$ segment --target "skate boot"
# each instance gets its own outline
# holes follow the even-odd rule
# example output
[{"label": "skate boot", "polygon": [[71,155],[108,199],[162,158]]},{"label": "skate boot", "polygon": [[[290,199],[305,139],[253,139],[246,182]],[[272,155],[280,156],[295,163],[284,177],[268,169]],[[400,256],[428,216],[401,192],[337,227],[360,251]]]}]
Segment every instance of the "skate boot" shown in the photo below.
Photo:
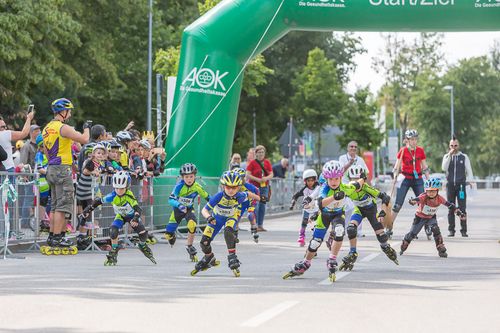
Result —
[{"label": "skate boot", "polygon": [[238,259],[236,254],[234,253],[232,253],[228,255],[228,266],[232,271],[236,278],[240,276],[239,266],[240,268],[240,262]]},{"label": "skate boot", "polygon": [[[327,261],[327,268],[329,272],[329,278],[331,282],[335,282],[336,278],[337,265],[337,261],[334,259],[329,258]],[[356,255],[357,257],[357,252]]]},{"label": "skate boot", "polygon": [[152,245],[156,244],[158,242],[157,238],[153,235],[152,234],[148,234],[148,239],[146,241],[147,244]]},{"label": "skate boot", "polygon": [[49,235],[46,241],[47,245],[43,245],[40,247],[40,251],[42,254],[49,255],[47,252],[47,250],[48,250],[52,247],[53,243],[53,235]]},{"label": "skate boot", "polygon": [[326,242],[327,247],[331,252],[331,248],[333,243],[334,237],[334,233],[332,232],[330,232],[329,236]]},{"label": "skate boot", "polygon": [[399,265],[398,259],[397,258],[397,254],[395,250],[388,244],[384,247],[381,246],[382,251],[386,254],[387,257],[391,260],[397,265]]},{"label": "skate boot", "polygon": [[196,248],[192,245],[188,245],[187,244],[186,249],[189,255],[191,262],[198,262],[198,260],[197,255],[196,257],[197,252]]},{"label": "skate boot", "polygon": [[211,267],[219,266],[220,262],[216,260],[214,254],[212,253],[211,255],[207,256],[206,255],[199,261],[195,264],[195,268],[191,272],[192,276],[196,275],[199,271],[205,271]]},{"label": "skate boot", "polygon": [[402,255],[403,255],[403,254],[407,249],[409,245],[409,242],[405,240],[403,240],[400,248],[400,253],[398,254]]},{"label": "skate boot", "polygon": [[140,250],[152,263],[157,264],[152,252],[148,245],[146,243],[142,244],[139,243],[138,246]]},{"label": "skate boot", "polygon": [[114,248],[116,249],[111,249],[107,255],[106,254],[106,259],[104,263],[105,266],[115,266],[117,263],[117,257],[119,249],[120,248]]},{"label": "skate boot", "polygon": [[73,243],[69,240],[61,236],[57,236],[59,237],[54,237],[52,241],[52,244],[48,250],[46,250],[45,254],[50,255],[73,255],[78,253],[78,251],[77,247],[73,245]]},{"label": "skate boot", "polygon": [[255,243],[258,243],[259,239],[259,235],[257,231],[257,227],[251,227],[251,234]]},{"label": "skate boot", "polygon": [[431,226],[425,225],[424,230],[425,228],[425,233],[427,237],[428,240],[431,240],[432,232],[431,228],[429,227]]},{"label": "skate boot", "polygon": [[171,246],[172,247],[174,246],[176,239],[176,235],[174,234],[165,233],[165,238]]},{"label": "skate boot", "polygon": [[447,250],[444,246],[442,246],[437,248],[439,257],[443,258],[447,258],[448,257]]},{"label": "skate boot", "polygon": [[305,229],[301,229],[299,235],[299,237],[297,241],[298,242],[300,247],[304,247],[305,245]]},{"label": "skate boot", "polygon": [[302,260],[294,265],[291,270],[282,277],[283,279],[287,279],[292,277],[299,276],[303,274],[309,269],[311,265],[310,261],[306,260]]},{"label": "skate boot", "polygon": [[352,270],[356,261],[358,257],[358,253],[356,252],[349,252],[349,254],[342,259],[342,263],[339,268],[340,271],[344,270],[345,271],[349,270],[350,271]]},{"label": "skate boot", "polygon": [[81,234],[77,236],[77,246],[78,250],[84,250],[88,248],[91,245],[92,239],[91,237],[86,235]]}]

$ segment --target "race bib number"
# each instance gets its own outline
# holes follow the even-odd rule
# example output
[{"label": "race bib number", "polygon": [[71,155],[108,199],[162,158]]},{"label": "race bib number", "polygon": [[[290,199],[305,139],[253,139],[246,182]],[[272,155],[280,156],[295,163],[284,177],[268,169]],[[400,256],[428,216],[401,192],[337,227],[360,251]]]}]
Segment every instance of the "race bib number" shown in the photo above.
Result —
[{"label": "race bib number", "polygon": [[218,215],[226,217],[230,217],[235,215],[235,209],[233,208],[224,208],[217,206],[215,210],[215,213]]},{"label": "race bib number", "polygon": [[426,215],[435,215],[439,207],[432,207],[425,205],[424,206],[422,209],[422,213]]},{"label": "race bib number", "polygon": [[355,205],[356,206],[361,207],[365,207],[371,205],[373,202],[372,198],[367,198],[367,199],[359,201],[357,201],[353,200]]},{"label": "race bib number", "polygon": [[185,206],[191,206],[193,203],[193,199],[188,197],[179,197],[178,201],[180,201],[178,202]]},{"label": "race bib number", "polygon": [[134,211],[132,207],[128,203],[124,206],[119,206],[113,205],[113,207],[115,214],[123,216],[131,215]]},{"label": "race bib number", "polygon": [[343,207],[344,205],[345,200],[344,199],[340,200],[335,200],[326,207],[332,210],[339,209]]}]

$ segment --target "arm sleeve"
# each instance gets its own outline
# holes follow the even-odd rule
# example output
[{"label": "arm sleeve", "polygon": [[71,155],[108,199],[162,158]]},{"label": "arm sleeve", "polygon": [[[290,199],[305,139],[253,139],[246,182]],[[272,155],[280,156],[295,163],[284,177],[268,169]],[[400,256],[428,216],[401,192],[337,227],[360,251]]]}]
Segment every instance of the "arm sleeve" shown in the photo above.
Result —
[{"label": "arm sleeve", "polygon": [[174,188],[174,189],[170,195],[169,198],[169,204],[173,207],[178,208],[180,204],[178,200],[180,191],[184,185],[183,181],[180,181]]},{"label": "arm sleeve", "polygon": [[111,203],[115,197],[116,195],[115,191],[113,191],[102,198],[102,203]]},{"label": "arm sleeve", "polygon": [[217,194],[210,198],[210,201],[206,204],[204,208],[208,210],[208,211],[212,211],[217,204],[218,204],[221,199],[223,195],[223,192],[218,192]]},{"label": "arm sleeve", "polygon": [[440,194],[439,197],[439,203],[446,206],[446,207],[450,208],[455,209],[455,205],[452,203],[448,201],[443,197]]},{"label": "arm sleeve", "polygon": [[466,176],[466,180],[469,181],[473,181],[473,177],[474,178],[471,166],[470,160],[467,155],[464,154],[465,160]]},{"label": "arm sleeve", "polygon": [[314,190],[310,195],[311,198],[316,199],[317,199],[320,193],[323,186],[318,184]]},{"label": "arm sleeve", "polygon": [[380,192],[379,190],[365,183],[364,182],[362,189],[363,190],[369,194],[371,196],[375,198],[377,198],[379,196]]},{"label": "arm sleeve", "polygon": [[132,207],[136,213],[141,214],[142,214],[142,210],[140,206],[139,206],[137,202],[136,203],[133,207]]},{"label": "arm sleeve", "polygon": [[207,201],[209,201],[210,197],[210,196],[206,190],[200,185],[197,182],[197,192],[201,197]]},{"label": "arm sleeve", "polygon": [[449,153],[448,153],[443,156],[442,165],[442,171],[443,171],[447,173],[451,159],[451,157]]},{"label": "arm sleeve", "polygon": [[292,200],[296,201],[298,198],[304,196],[304,192],[303,194],[305,188],[307,187],[305,185],[303,188],[298,191],[293,195]]}]

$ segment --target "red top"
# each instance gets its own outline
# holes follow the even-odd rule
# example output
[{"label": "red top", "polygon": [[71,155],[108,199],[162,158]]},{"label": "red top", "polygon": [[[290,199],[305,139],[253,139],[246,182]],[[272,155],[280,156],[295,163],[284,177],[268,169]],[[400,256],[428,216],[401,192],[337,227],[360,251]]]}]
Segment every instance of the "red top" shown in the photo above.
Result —
[{"label": "red top", "polygon": [[438,195],[432,199],[428,197],[425,192],[418,196],[419,201],[416,213],[417,216],[422,218],[429,219],[433,217],[436,213],[439,206],[446,203],[448,201],[440,195]]},{"label": "red top", "polygon": [[412,150],[407,147],[402,147],[398,153],[396,158],[400,159],[403,155],[401,166],[402,173],[406,178],[413,179],[414,175],[413,171],[416,170],[416,171],[420,177],[422,175],[422,171],[421,162],[426,159],[426,156],[423,148],[417,145],[416,149]]},{"label": "red top", "polygon": [[[256,177],[261,178],[268,175],[272,172],[272,166],[269,160],[268,159],[264,159],[263,164],[264,168],[267,172],[267,174],[264,173],[261,167],[257,162],[257,160],[253,160],[248,163],[247,168],[246,170],[250,172],[252,176]],[[263,187],[268,185],[268,181],[262,184],[262,185],[254,180],[250,180],[250,183],[254,185],[259,188],[259,187]]]}]

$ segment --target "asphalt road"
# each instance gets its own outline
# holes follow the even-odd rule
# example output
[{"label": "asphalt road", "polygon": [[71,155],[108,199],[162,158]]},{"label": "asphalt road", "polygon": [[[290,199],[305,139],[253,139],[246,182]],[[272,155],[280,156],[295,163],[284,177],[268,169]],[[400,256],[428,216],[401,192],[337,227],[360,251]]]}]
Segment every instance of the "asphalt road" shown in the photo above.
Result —
[{"label": "asphalt road", "polygon": [[[368,222],[363,227],[364,236],[358,243],[359,258],[353,272],[339,274],[336,283],[329,283],[325,262],[328,250],[323,246],[309,271],[301,277],[283,281],[281,276],[303,256],[304,248],[299,248],[296,242],[300,220],[299,216],[268,220],[258,245],[253,242],[248,231],[241,231],[238,255],[242,262],[241,277],[235,278],[228,268],[223,235],[218,235],[213,247],[221,265],[191,278],[190,273],[194,266],[188,259],[183,240],[179,239],[173,248],[164,243],[152,246],[159,265],[153,265],[136,248],[120,251],[118,267],[103,267],[105,253],[84,253],[73,256],[46,256],[36,253],[25,254],[26,259],[0,260],[0,332],[74,332],[298,332],[310,329],[319,332],[346,330],[352,332],[500,332],[500,314],[495,305],[500,299],[500,226],[499,210],[500,191],[484,190],[469,200],[469,238],[444,238],[449,255],[446,259],[438,257],[433,241],[428,241],[423,235],[413,242],[397,266],[382,254]],[[393,244],[398,249],[403,235],[409,230],[414,210],[406,204],[396,222]],[[438,213],[441,229],[447,234],[446,210],[444,206]],[[348,252],[347,239],[340,256]],[[248,229],[248,224],[243,224],[242,229]]]}]

